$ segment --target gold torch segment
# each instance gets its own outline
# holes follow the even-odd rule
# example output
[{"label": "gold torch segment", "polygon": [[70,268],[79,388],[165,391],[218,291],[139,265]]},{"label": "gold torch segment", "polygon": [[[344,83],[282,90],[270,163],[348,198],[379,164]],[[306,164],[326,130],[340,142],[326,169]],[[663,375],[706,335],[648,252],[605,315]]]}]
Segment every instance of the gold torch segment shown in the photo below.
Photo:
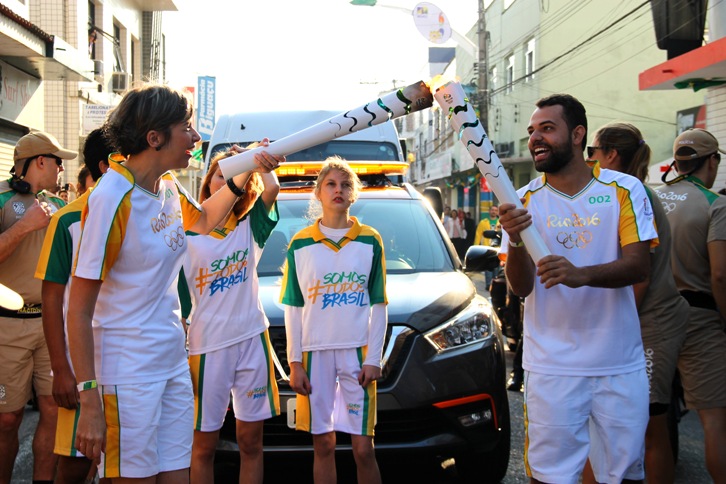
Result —
[{"label": "gold torch segment", "polygon": [[409,108],[406,114],[429,108],[433,105],[433,96],[430,87],[422,81],[420,81],[397,91],[397,93],[405,99],[410,100],[409,104]]},{"label": "gold torch segment", "polygon": [[395,91],[387,94],[376,100],[335,116],[312,126],[274,141],[266,147],[260,147],[220,160],[219,166],[225,178],[230,178],[236,175],[256,168],[254,161],[254,154],[264,150],[273,155],[282,155],[286,156],[345,135],[371,127],[407,114],[428,108],[433,105],[433,96],[430,89],[422,80]]}]

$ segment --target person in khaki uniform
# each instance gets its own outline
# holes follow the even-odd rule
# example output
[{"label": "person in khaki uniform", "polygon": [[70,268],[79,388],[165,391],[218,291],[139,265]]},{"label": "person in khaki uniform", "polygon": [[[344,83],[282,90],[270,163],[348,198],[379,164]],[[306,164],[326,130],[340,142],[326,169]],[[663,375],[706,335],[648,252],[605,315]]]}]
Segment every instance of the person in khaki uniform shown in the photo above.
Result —
[{"label": "person in khaki uniform", "polygon": [[706,466],[714,482],[718,484],[726,483],[726,357],[726,249],[726,199],[711,190],[715,182],[722,154],[726,153],[712,133],[702,129],[688,129],[675,138],[673,150],[677,177],[667,182],[668,171],[661,178],[666,184],[655,189],[667,215],[673,237],[671,258],[676,285],[680,293],[689,302],[690,311],[685,341],[680,353],[678,367],[683,385],[687,407],[697,411],[704,430]]},{"label": "person in khaki uniform", "polygon": [[18,449],[18,432],[23,416],[23,411],[35,388],[38,401],[40,416],[33,443],[34,463],[33,480],[52,482],[56,461],[53,452],[53,446],[57,408],[52,396],[52,381],[50,361],[43,334],[41,302],[41,282],[33,277],[51,215],[65,204],[62,200],[45,192],[56,187],[63,168],[63,160],[76,158],[77,153],[63,148],[52,135],[42,132],[34,132],[21,137],[15,148],[11,178],[0,181],[0,282],[20,294],[26,303],[20,310],[14,311],[0,307],[0,423],[0,483],[10,482],[15,459]]}]

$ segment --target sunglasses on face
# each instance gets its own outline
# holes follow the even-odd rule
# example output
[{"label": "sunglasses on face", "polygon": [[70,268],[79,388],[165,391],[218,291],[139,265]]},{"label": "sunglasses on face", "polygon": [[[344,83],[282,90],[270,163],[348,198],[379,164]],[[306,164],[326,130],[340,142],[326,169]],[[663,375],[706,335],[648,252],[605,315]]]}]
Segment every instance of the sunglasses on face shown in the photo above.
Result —
[{"label": "sunglasses on face", "polygon": [[63,166],[63,159],[57,156],[49,154],[46,154],[41,156],[48,158],[53,158],[58,166],[61,167]]},{"label": "sunglasses on face", "polygon": [[592,158],[593,157],[596,150],[600,150],[604,149],[600,146],[588,146],[586,147],[588,158]]}]

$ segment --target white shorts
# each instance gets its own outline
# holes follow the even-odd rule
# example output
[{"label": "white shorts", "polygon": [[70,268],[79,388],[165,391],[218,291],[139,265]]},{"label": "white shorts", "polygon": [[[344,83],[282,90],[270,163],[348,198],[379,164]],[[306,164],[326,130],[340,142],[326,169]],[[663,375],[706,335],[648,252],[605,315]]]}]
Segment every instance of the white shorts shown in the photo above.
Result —
[{"label": "white shorts", "polygon": [[193,394],[189,373],[185,373],[161,382],[120,385],[102,385],[102,391],[107,431],[106,440],[106,451],[102,454],[99,466],[99,476],[103,478],[141,478],[153,476],[160,473],[190,468],[193,433]]},{"label": "white shorts", "polygon": [[649,416],[648,374],[643,370],[620,375],[587,377],[546,375],[525,371],[525,464],[528,476],[543,482],[577,483],[589,455],[596,480],[601,483],[619,483],[624,479],[640,480],[644,478],[643,463],[645,448],[644,439]]},{"label": "white shorts", "polygon": [[189,361],[194,392],[194,430],[207,432],[219,430],[223,425],[230,398],[232,392],[234,413],[238,420],[249,422],[264,420],[280,414],[279,397],[268,330],[260,334],[235,344],[206,354],[189,356]]},{"label": "white shorts", "polygon": [[335,431],[339,431],[354,435],[373,436],[376,422],[376,381],[364,388],[359,384],[358,379],[365,356],[366,347],[352,349],[327,350],[303,352],[303,365],[309,378],[312,390],[309,396],[296,395],[296,428],[316,435]]}]

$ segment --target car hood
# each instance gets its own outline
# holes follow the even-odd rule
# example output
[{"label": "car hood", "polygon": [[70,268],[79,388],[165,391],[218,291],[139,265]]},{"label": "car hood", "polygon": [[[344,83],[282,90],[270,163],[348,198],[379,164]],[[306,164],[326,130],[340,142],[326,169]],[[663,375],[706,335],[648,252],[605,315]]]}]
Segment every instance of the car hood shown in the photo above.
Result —
[{"label": "car hood", "polygon": [[[469,278],[461,272],[452,271],[450,272],[432,272],[408,274],[387,274],[386,282],[388,301],[388,317],[389,323],[405,324],[420,331],[426,331],[451,318],[466,307],[476,294],[475,287]],[[279,301],[281,282],[281,276],[270,277],[260,277],[260,297],[266,314],[272,326],[284,326],[284,306]]]}]

